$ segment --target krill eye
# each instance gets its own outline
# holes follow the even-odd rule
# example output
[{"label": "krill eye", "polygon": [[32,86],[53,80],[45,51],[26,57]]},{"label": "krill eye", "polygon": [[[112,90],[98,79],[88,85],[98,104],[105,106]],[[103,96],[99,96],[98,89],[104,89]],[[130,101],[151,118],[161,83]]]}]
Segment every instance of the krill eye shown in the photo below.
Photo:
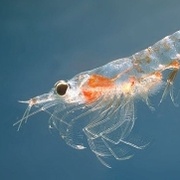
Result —
[{"label": "krill eye", "polygon": [[61,95],[61,96],[65,95],[67,90],[68,86],[67,84],[59,84],[56,86],[56,90],[57,94]]}]

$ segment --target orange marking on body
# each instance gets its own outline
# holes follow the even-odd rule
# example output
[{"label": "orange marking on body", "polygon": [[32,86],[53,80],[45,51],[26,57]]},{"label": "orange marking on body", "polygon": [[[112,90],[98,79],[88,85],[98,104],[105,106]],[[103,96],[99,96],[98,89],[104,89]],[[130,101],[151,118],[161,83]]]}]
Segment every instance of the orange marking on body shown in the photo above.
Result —
[{"label": "orange marking on body", "polygon": [[155,73],[154,71],[154,75],[159,79],[162,79],[162,73],[158,71],[157,71]]},{"label": "orange marking on body", "polygon": [[96,74],[93,75],[89,78],[87,83],[89,87],[93,88],[100,87],[108,87],[114,85],[113,81],[109,78]]},{"label": "orange marking on body", "polygon": [[131,84],[132,87],[135,83],[136,79],[135,77],[130,77],[129,80]]},{"label": "orange marking on body", "polygon": [[174,60],[168,65],[171,66],[172,68],[179,69],[180,68],[180,64],[178,60]]},{"label": "orange marking on body", "polygon": [[83,89],[82,92],[84,96],[87,103],[91,103],[98,99],[100,97],[101,93],[99,92],[97,92],[93,90]]},{"label": "orange marking on body", "polygon": [[105,91],[109,90],[108,89],[113,87],[114,85],[114,81],[113,83],[112,79],[96,74],[93,74],[82,87],[82,92],[87,102],[87,103],[91,103],[98,99],[104,92]]}]

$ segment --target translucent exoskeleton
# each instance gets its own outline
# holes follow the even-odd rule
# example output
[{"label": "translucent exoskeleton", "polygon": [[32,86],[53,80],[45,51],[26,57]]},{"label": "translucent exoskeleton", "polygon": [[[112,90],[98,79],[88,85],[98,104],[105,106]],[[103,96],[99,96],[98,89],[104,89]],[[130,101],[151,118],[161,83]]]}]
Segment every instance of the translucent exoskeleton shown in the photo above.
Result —
[{"label": "translucent exoskeleton", "polygon": [[[173,83],[180,67],[180,30],[175,33],[166,37],[148,48],[129,57],[116,60],[95,69],[81,73],[67,81],[61,80],[55,83],[54,87],[48,93],[34,97],[27,101],[19,101],[22,103],[27,103],[28,106],[22,118],[13,125],[19,124],[18,129],[19,130],[23,122],[26,122],[30,116],[42,111],[47,113],[50,115],[49,126],[52,129],[57,129],[60,135],[68,145],[76,149],[84,149],[88,146],[104,166],[109,167],[111,166],[106,162],[106,158],[113,157],[118,160],[126,160],[133,156],[131,153],[133,149],[143,149],[145,146],[132,141],[130,137],[135,121],[134,102],[138,99],[143,100],[149,107],[149,96],[161,91],[162,89],[162,97],[160,100],[160,104],[169,92],[172,101],[174,102],[172,90]],[[37,110],[31,111],[31,110],[34,106]]]}]

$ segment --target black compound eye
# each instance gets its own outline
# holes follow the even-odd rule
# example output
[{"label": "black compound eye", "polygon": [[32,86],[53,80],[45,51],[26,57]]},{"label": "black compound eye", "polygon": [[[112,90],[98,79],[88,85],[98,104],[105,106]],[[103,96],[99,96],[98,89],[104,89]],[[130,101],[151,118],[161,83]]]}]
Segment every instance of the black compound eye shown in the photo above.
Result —
[{"label": "black compound eye", "polygon": [[57,94],[61,96],[65,95],[68,87],[68,85],[64,83],[58,83],[56,86],[56,90]]}]

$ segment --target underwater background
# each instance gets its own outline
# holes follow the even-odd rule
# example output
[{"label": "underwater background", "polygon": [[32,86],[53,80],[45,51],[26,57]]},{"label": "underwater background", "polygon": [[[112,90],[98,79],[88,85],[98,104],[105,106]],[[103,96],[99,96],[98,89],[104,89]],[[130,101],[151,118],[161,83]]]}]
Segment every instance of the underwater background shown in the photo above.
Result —
[{"label": "underwater background", "polygon": [[[24,113],[26,106],[17,102],[20,100],[26,100],[34,96],[48,92],[57,80],[62,79],[66,80],[83,71],[92,69],[105,64],[112,60],[131,55],[153,44],[168,35],[180,30],[180,0],[136,0],[132,1],[128,0],[114,0],[110,1],[106,0],[101,1],[93,0],[77,0],[79,1],[68,0],[0,0],[0,95],[1,99],[0,106],[0,180],[37,180],[41,179],[46,180],[90,180],[94,179],[101,180],[137,180],[145,179],[162,180],[173,180],[180,179],[180,107],[175,107],[168,96],[159,107],[158,105],[162,92],[151,97],[151,104],[155,107],[155,111],[151,111],[142,101],[136,101],[136,133],[142,138],[146,137],[149,138],[150,143],[146,149],[137,152],[132,159],[125,161],[112,161],[112,169],[108,169],[102,165],[88,148],[82,151],[78,151],[66,145],[64,141],[55,133],[51,133],[48,128],[48,116],[44,113],[40,113],[30,118],[27,123],[23,125],[19,132],[13,125]],[[175,97],[178,96],[180,85],[180,77],[177,77],[174,87]],[[180,98],[176,98],[176,102],[180,104]]]}]

